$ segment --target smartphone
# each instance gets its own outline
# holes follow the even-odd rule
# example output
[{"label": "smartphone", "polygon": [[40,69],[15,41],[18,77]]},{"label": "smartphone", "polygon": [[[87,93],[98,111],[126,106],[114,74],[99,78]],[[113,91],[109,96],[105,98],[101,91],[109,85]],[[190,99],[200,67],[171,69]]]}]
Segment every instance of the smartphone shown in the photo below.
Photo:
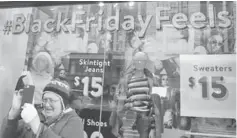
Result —
[{"label": "smartphone", "polygon": [[26,103],[28,103],[33,104],[33,100],[35,87],[34,85],[27,85],[29,86],[25,86],[22,93],[22,102],[21,106],[22,106]]},{"label": "smartphone", "polygon": [[21,76],[18,80],[15,88],[16,91],[19,91],[20,89],[24,89],[25,85],[23,79],[23,78],[27,76],[25,75]]}]

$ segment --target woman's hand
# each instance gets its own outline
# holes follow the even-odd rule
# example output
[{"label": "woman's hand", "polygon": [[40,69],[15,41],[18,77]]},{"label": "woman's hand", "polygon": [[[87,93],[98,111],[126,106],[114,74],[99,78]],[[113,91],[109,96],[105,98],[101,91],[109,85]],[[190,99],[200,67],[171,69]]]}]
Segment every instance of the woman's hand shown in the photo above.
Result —
[{"label": "woman's hand", "polygon": [[36,134],[39,128],[40,124],[40,119],[37,111],[35,107],[34,106],[34,105],[27,103],[26,102],[22,108],[23,108],[23,109],[21,113],[21,116],[24,122],[29,124],[31,128],[34,133],[35,134]]},{"label": "woman's hand", "polygon": [[13,95],[12,105],[8,116],[8,119],[14,119],[19,115],[21,110],[22,96],[23,89],[18,90],[20,91],[15,91]]}]

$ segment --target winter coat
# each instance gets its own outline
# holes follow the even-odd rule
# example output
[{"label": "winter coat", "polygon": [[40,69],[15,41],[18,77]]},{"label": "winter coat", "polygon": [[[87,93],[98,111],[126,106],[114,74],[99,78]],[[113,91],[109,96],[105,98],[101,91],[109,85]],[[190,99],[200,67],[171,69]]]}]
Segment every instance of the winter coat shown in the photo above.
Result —
[{"label": "winter coat", "polygon": [[15,120],[4,119],[1,130],[1,136],[0,138],[83,138],[84,134],[84,126],[81,119],[76,113],[73,109],[72,111],[65,113],[58,121],[50,123],[51,124],[41,123],[42,128],[39,131],[38,136],[35,135],[28,124],[24,123],[23,120],[13,119]]}]

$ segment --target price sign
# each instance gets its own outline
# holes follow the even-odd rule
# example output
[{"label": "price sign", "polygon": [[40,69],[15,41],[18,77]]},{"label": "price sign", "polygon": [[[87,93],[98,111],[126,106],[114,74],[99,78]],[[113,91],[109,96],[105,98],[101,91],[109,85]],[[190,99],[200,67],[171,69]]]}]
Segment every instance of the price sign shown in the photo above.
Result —
[{"label": "price sign", "polygon": [[[102,78],[100,77],[88,77],[88,76],[80,78],[79,76],[75,76],[74,79],[73,85],[76,86],[73,88],[80,88],[78,89],[82,88],[83,92],[84,97],[85,96],[89,96],[90,93],[93,97],[98,97],[102,96],[103,92],[101,91],[103,90],[102,85]],[[89,90],[90,88],[90,92]]]},{"label": "price sign", "polygon": [[180,59],[181,91],[181,115],[184,116],[206,117],[227,118],[235,118],[236,114],[236,79],[236,62],[235,55],[181,55]]},{"label": "price sign", "polygon": [[[199,78],[197,82],[194,77],[190,77],[189,80],[190,85],[189,83],[190,88],[194,89],[197,86],[195,85],[200,85],[202,94],[202,98],[208,98],[211,92],[211,94],[212,98],[219,99],[219,100],[223,99],[228,95],[228,91],[224,83],[225,83],[224,78],[222,75],[221,77],[215,76],[216,77],[211,76],[207,77],[208,76],[204,76],[200,78]],[[211,87],[211,88],[208,87],[210,83]]]},{"label": "price sign", "polygon": [[98,97],[102,96],[103,92],[102,82],[103,76],[103,75],[107,75],[103,72],[110,72],[108,71],[111,66],[111,62],[107,59],[105,60],[103,54],[85,54],[79,53],[81,54],[71,54],[70,56],[69,69],[69,78],[72,89],[79,91],[83,93],[83,96],[87,96]]}]

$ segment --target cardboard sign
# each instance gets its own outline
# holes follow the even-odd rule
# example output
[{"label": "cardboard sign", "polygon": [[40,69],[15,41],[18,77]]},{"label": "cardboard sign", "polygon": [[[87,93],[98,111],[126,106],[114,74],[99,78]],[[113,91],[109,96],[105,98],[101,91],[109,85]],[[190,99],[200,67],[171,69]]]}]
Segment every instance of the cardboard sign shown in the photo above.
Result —
[{"label": "cardboard sign", "polygon": [[207,117],[222,118],[236,118],[236,59],[235,55],[181,55],[180,58],[181,68],[180,66],[181,72],[181,115],[184,116]]},{"label": "cardboard sign", "polygon": [[152,94],[157,94],[161,97],[166,97],[167,95],[167,88],[163,87],[152,87]]}]

